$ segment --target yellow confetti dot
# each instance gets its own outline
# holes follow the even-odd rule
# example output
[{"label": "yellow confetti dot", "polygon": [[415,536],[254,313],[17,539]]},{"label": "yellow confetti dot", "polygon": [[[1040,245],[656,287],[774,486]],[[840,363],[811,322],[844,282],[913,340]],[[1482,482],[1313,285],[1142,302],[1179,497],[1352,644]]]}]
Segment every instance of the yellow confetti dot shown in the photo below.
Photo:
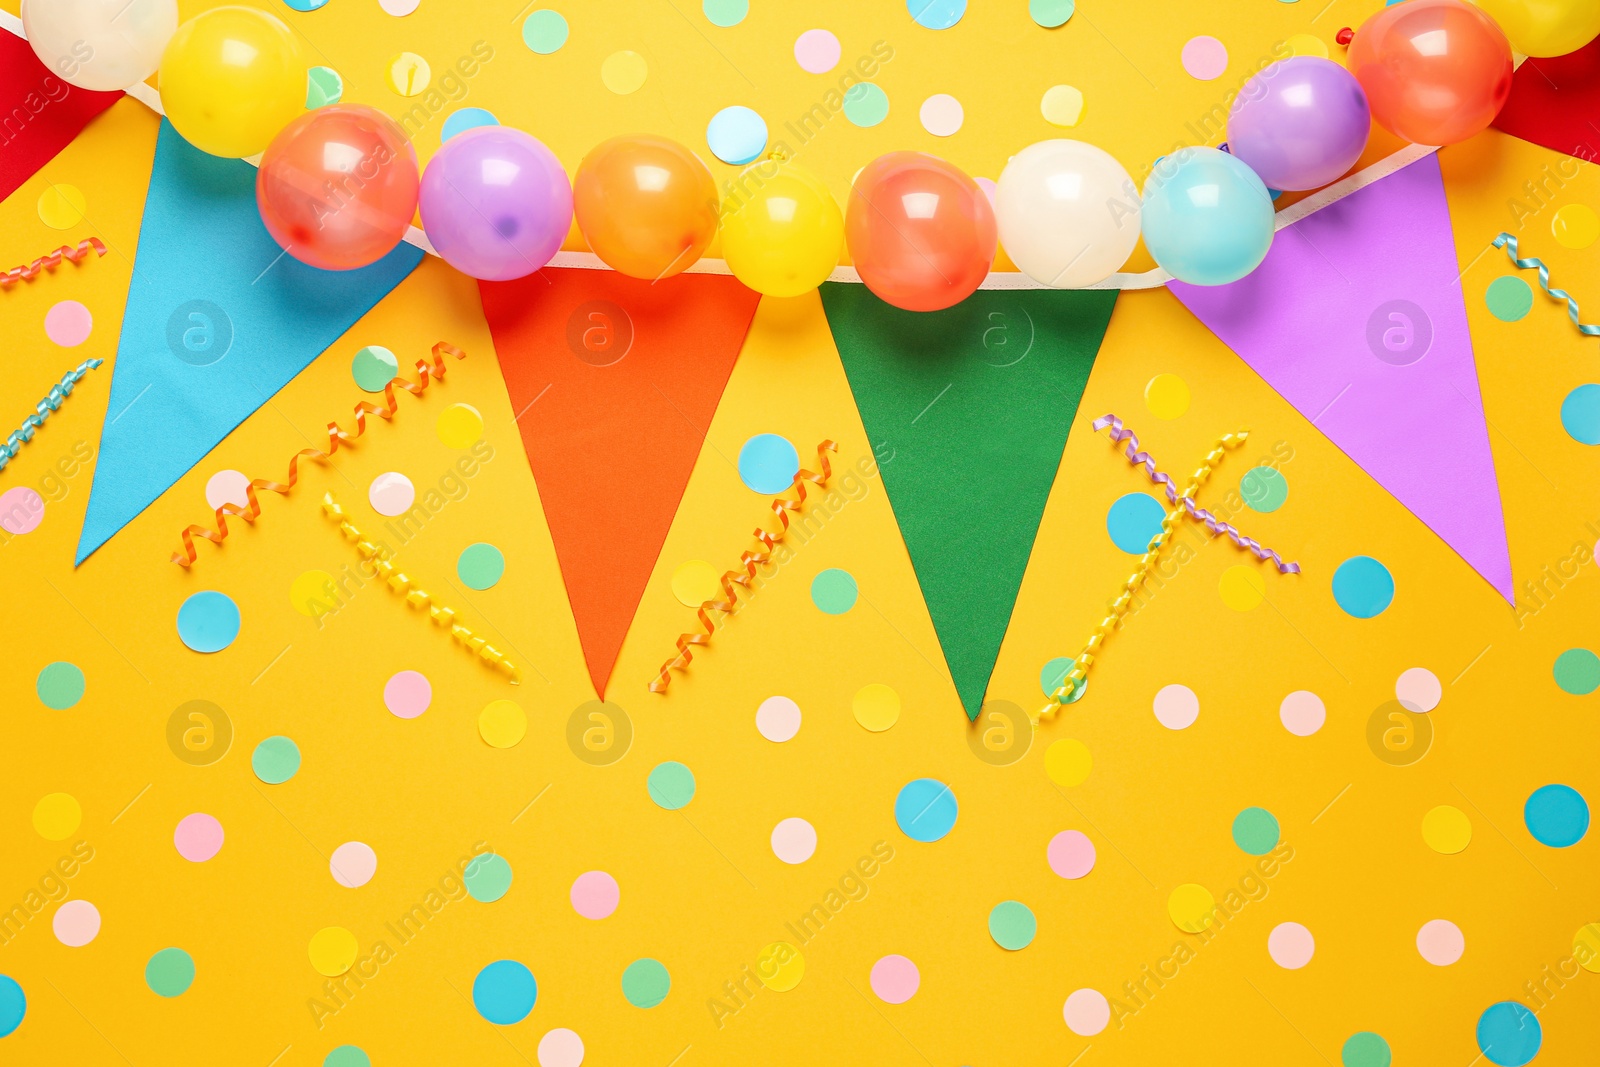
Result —
[{"label": "yellow confetti dot", "polygon": [[33,826],[44,839],[55,841],[63,840],[74,833],[80,827],[82,812],[79,803],[73,796],[65,793],[48,794],[37,802],[33,815]]},{"label": "yellow confetti dot", "polygon": [[1084,105],[1084,99],[1081,91],[1072,86],[1063,84],[1054,86],[1046,91],[1041,101],[1041,112],[1046,120],[1054,125],[1065,127],[1074,127],[1081,121]]},{"label": "yellow confetti dot", "polygon": [[52,184],[39,198],[37,208],[41,220],[49,227],[60,230],[69,229],[82,223],[86,217],[87,205],[84,195],[77,187],[69,184]]},{"label": "yellow confetti dot", "polygon": [[1442,854],[1457,854],[1466,848],[1471,841],[1472,827],[1469,818],[1459,809],[1449,805],[1440,805],[1430,810],[1422,820],[1422,836],[1430,848]]},{"label": "yellow confetti dot", "polygon": [[1165,373],[1154,377],[1148,382],[1144,392],[1146,406],[1155,417],[1171,420],[1181,416],[1189,409],[1191,396],[1190,391],[1185,381],[1175,374]]},{"label": "yellow confetti dot", "polygon": [[1265,596],[1265,582],[1257,568],[1244,565],[1236,565],[1226,569],[1219,582],[1219,591],[1225,604],[1235,611],[1247,611],[1259,606]]},{"label": "yellow confetti dot", "polygon": [[886,731],[897,723],[901,708],[900,695],[889,686],[875,683],[860,688],[853,698],[853,712],[856,719],[863,728],[873,732]]},{"label": "yellow confetti dot", "polygon": [[431,81],[431,67],[424,58],[412,52],[401,52],[390,61],[388,72],[389,85],[396,93],[404,97],[412,97],[420,94],[427,89]]},{"label": "yellow confetti dot", "polygon": [[1045,769],[1051,780],[1062,786],[1076,786],[1086,780],[1092,769],[1092,757],[1088,748],[1082,742],[1075,739],[1060,739],[1050,744],[1045,755]]},{"label": "yellow confetti dot", "polygon": [[1326,43],[1319,38],[1308,34],[1296,34],[1288,38],[1285,43],[1295,57],[1311,56],[1325,59],[1329,59],[1329,50]]},{"label": "yellow confetti dot", "polygon": [[489,703],[480,713],[478,723],[480,734],[484,741],[492,747],[503,749],[513,747],[521,741],[526,733],[527,721],[523,709],[513,701],[501,699]]},{"label": "yellow confetti dot", "polygon": [[708,600],[716,598],[721,591],[718,571],[709,563],[702,560],[689,560],[679,565],[672,576],[671,587],[674,597],[685,606],[698,607]]},{"label": "yellow confetti dot", "polygon": [[1189,933],[1200,933],[1212,924],[1214,917],[1215,901],[1211,892],[1201,885],[1192,882],[1176,887],[1169,896],[1168,911],[1173,922],[1182,930]]},{"label": "yellow confetti dot", "polygon": [[623,50],[612,54],[603,61],[601,69],[601,77],[606,88],[619,95],[626,95],[637,91],[645,82],[648,76],[648,64],[644,57],[638,53],[630,50]]},{"label": "yellow confetti dot", "polygon": [[443,444],[450,448],[466,449],[483,438],[484,423],[481,413],[469,404],[457,403],[446,407],[436,419],[436,433]]},{"label": "yellow confetti dot", "polygon": [[1579,929],[1574,937],[1573,946],[1574,959],[1585,969],[1595,973],[1600,973],[1600,923],[1590,923]]},{"label": "yellow confetti dot", "polygon": [[319,570],[309,570],[298,576],[290,585],[290,602],[297,612],[312,618],[335,610],[340,606],[341,600],[333,576],[327,572]]},{"label": "yellow confetti dot", "polygon": [[330,926],[320,930],[311,938],[308,951],[312,965],[317,972],[328,977],[336,977],[345,973],[354,963],[358,954],[357,940],[350,931],[342,927]]},{"label": "yellow confetti dot", "polygon": [[787,942],[776,942],[766,947],[758,958],[757,969],[760,979],[766,987],[775,991],[788,991],[796,987],[803,977],[805,968],[804,958],[796,947]]},{"label": "yellow confetti dot", "polygon": [[1557,211],[1552,221],[1553,234],[1558,243],[1567,248],[1579,250],[1588,248],[1600,238],[1600,216],[1586,204],[1570,204]]}]

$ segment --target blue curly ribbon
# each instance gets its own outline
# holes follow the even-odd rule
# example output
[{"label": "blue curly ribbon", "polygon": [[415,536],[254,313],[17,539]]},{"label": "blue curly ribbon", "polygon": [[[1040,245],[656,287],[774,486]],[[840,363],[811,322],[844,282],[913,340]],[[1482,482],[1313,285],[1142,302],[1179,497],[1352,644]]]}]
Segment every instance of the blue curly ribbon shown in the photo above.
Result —
[{"label": "blue curly ribbon", "polygon": [[1569,318],[1584,336],[1600,336],[1600,325],[1583,324],[1580,320],[1580,309],[1578,303],[1565,291],[1551,288],[1549,284],[1549,269],[1538,258],[1518,259],[1518,243],[1515,237],[1507,233],[1502,233],[1493,241],[1493,246],[1498,249],[1504,248],[1515,266],[1520,269],[1537,269],[1540,286],[1551,298],[1566,301]]},{"label": "blue curly ribbon", "polygon": [[64,401],[72,392],[76,384],[88,371],[99,367],[104,361],[98,358],[90,358],[66,374],[59,383],[51,388],[47,396],[36,404],[36,413],[27,417],[19,429],[11,433],[4,444],[0,446],[0,470],[4,469],[26,443],[30,442],[49,414],[59,409]]}]

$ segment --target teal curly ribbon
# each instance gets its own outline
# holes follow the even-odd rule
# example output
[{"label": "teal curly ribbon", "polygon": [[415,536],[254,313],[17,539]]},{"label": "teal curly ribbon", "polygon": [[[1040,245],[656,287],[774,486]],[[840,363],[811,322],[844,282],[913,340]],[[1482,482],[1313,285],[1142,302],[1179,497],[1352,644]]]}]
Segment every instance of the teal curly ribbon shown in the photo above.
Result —
[{"label": "teal curly ribbon", "polygon": [[10,434],[4,444],[0,444],[0,471],[20,452],[22,445],[30,442],[51,412],[58,410],[78,382],[88,371],[99,367],[104,360],[97,358],[90,358],[66,374],[59,383],[51,388],[47,396],[36,404],[36,413],[27,417],[20,428]]},{"label": "teal curly ribbon", "polygon": [[1549,284],[1549,270],[1543,262],[1536,258],[1518,259],[1518,243],[1515,237],[1507,233],[1502,233],[1493,241],[1493,247],[1506,249],[1508,255],[1516,267],[1523,270],[1537,269],[1540,286],[1551,298],[1565,301],[1570,319],[1584,336],[1600,336],[1600,325],[1583,324],[1580,320],[1580,309],[1578,303],[1565,291],[1551,288]]}]

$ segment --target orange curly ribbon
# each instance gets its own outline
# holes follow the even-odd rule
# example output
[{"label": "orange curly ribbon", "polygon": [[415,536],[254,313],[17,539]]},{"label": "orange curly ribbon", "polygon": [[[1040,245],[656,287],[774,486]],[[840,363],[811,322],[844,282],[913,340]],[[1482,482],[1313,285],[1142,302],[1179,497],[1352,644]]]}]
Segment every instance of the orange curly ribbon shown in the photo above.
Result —
[{"label": "orange curly ribbon", "polygon": [[758,525],[752,536],[765,546],[766,552],[742,552],[739,561],[741,569],[726,571],[720,578],[723,598],[706,600],[696,612],[705,633],[681,633],[676,642],[677,654],[664,663],[657,678],[648,685],[649,692],[663,694],[667,692],[673,670],[686,671],[693,658],[692,649],[697,646],[708,646],[717,626],[709,612],[718,611],[729,617],[741,608],[735,586],[743,586],[752,597],[755,591],[751,584],[757,576],[757,568],[771,561],[771,554],[777,544],[783,541],[790,527],[790,514],[802,511],[807,495],[806,483],[825,488],[833,472],[826,453],[838,451],[836,441],[824,440],[817,446],[817,461],[822,473],[815,474],[802,468],[797,473],[788,493],[794,494],[792,501],[781,495],[771,502],[770,508],[779,523],[779,530],[773,534]]},{"label": "orange curly ribbon", "polygon": [[0,274],[0,286],[8,286],[20,281],[30,281],[44,271],[54,271],[65,259],[75,263],[87,258],[91,250],[101,256],[106,254],[107,248],[100,239],[92,237],[79,242],[78,247],[63,246],[35,260],[32,264],[13,268]]},{"label": "orange curly ribbon", "polygon": [[356,430],[352,435],[343,431],[335,421],[327,424],[329,444],[326,451],[314,448],[302,449],[290,459],[286,484],[266,479],[252,479],[246,487],[247,507],[224,502],[215,511],[216,531],[200,525],[190,525],[182,531],[183,551],[172,555],[171,561],[188,569],[198,558],[194,540],[198,536],[221,546],[228,535],[227,516],[233,516],[252,524],[262,512],[256,490],[267,490],[286,496],[298,482],[298,463],[303,456],[322,463],[338,452],[341,443],[350,448],[365,432],[367,413],[389,421],[397,411],[395,387],[421,397],[426,391],[431,379],[445,377],[447,366],[443,358],[446,353],[458,359],[466,358],[466,353],[453,345],[441,341],[433,347],[431,355],[433,363],[430,368],[427,358],[417,360],[418,380],[416,384],[398,376],[384,386],[385,406],[381,408],[362,400],[355,404]]}]

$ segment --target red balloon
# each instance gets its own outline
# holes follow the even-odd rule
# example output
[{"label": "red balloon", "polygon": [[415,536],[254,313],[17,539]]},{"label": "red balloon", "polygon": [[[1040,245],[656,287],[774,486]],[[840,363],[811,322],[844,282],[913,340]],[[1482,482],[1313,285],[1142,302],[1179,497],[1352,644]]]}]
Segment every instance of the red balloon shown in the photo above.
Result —
[{"label": "red balloon", "polygon": [[855,180],[846,216],[846,238],[853,264],[870,290],[888,303],[907,310],[932,311],[949,307],[968,297],[985,278],[998,248],[995,213],[982,189],[960,169],[936,157],[916,152],[893,152],[880,157],[864,168]]},{"label": "red balloon", "polygon": [[1373,116],[1383,127],[1413,143],[1442,146],[1461,142],[1489,127],[1510,94],[1513,63],[1510,42],[1491,17],[1464,0],[1405,0],[1370,17],[1355,34],[1348,56],[1348,66],[1367,94]]},{"label": "red balloon", "polygon": [[331,105],[303,114],[278,133],[262,157],[257,183],[257,199],[262,220],[274,239],[294,257],[310,265],[329,270],[349,270],[372,264],[396,247],[405,234],[418,205],[419,175],[416,155],[403,129],[384,113],[363,105]]}]

